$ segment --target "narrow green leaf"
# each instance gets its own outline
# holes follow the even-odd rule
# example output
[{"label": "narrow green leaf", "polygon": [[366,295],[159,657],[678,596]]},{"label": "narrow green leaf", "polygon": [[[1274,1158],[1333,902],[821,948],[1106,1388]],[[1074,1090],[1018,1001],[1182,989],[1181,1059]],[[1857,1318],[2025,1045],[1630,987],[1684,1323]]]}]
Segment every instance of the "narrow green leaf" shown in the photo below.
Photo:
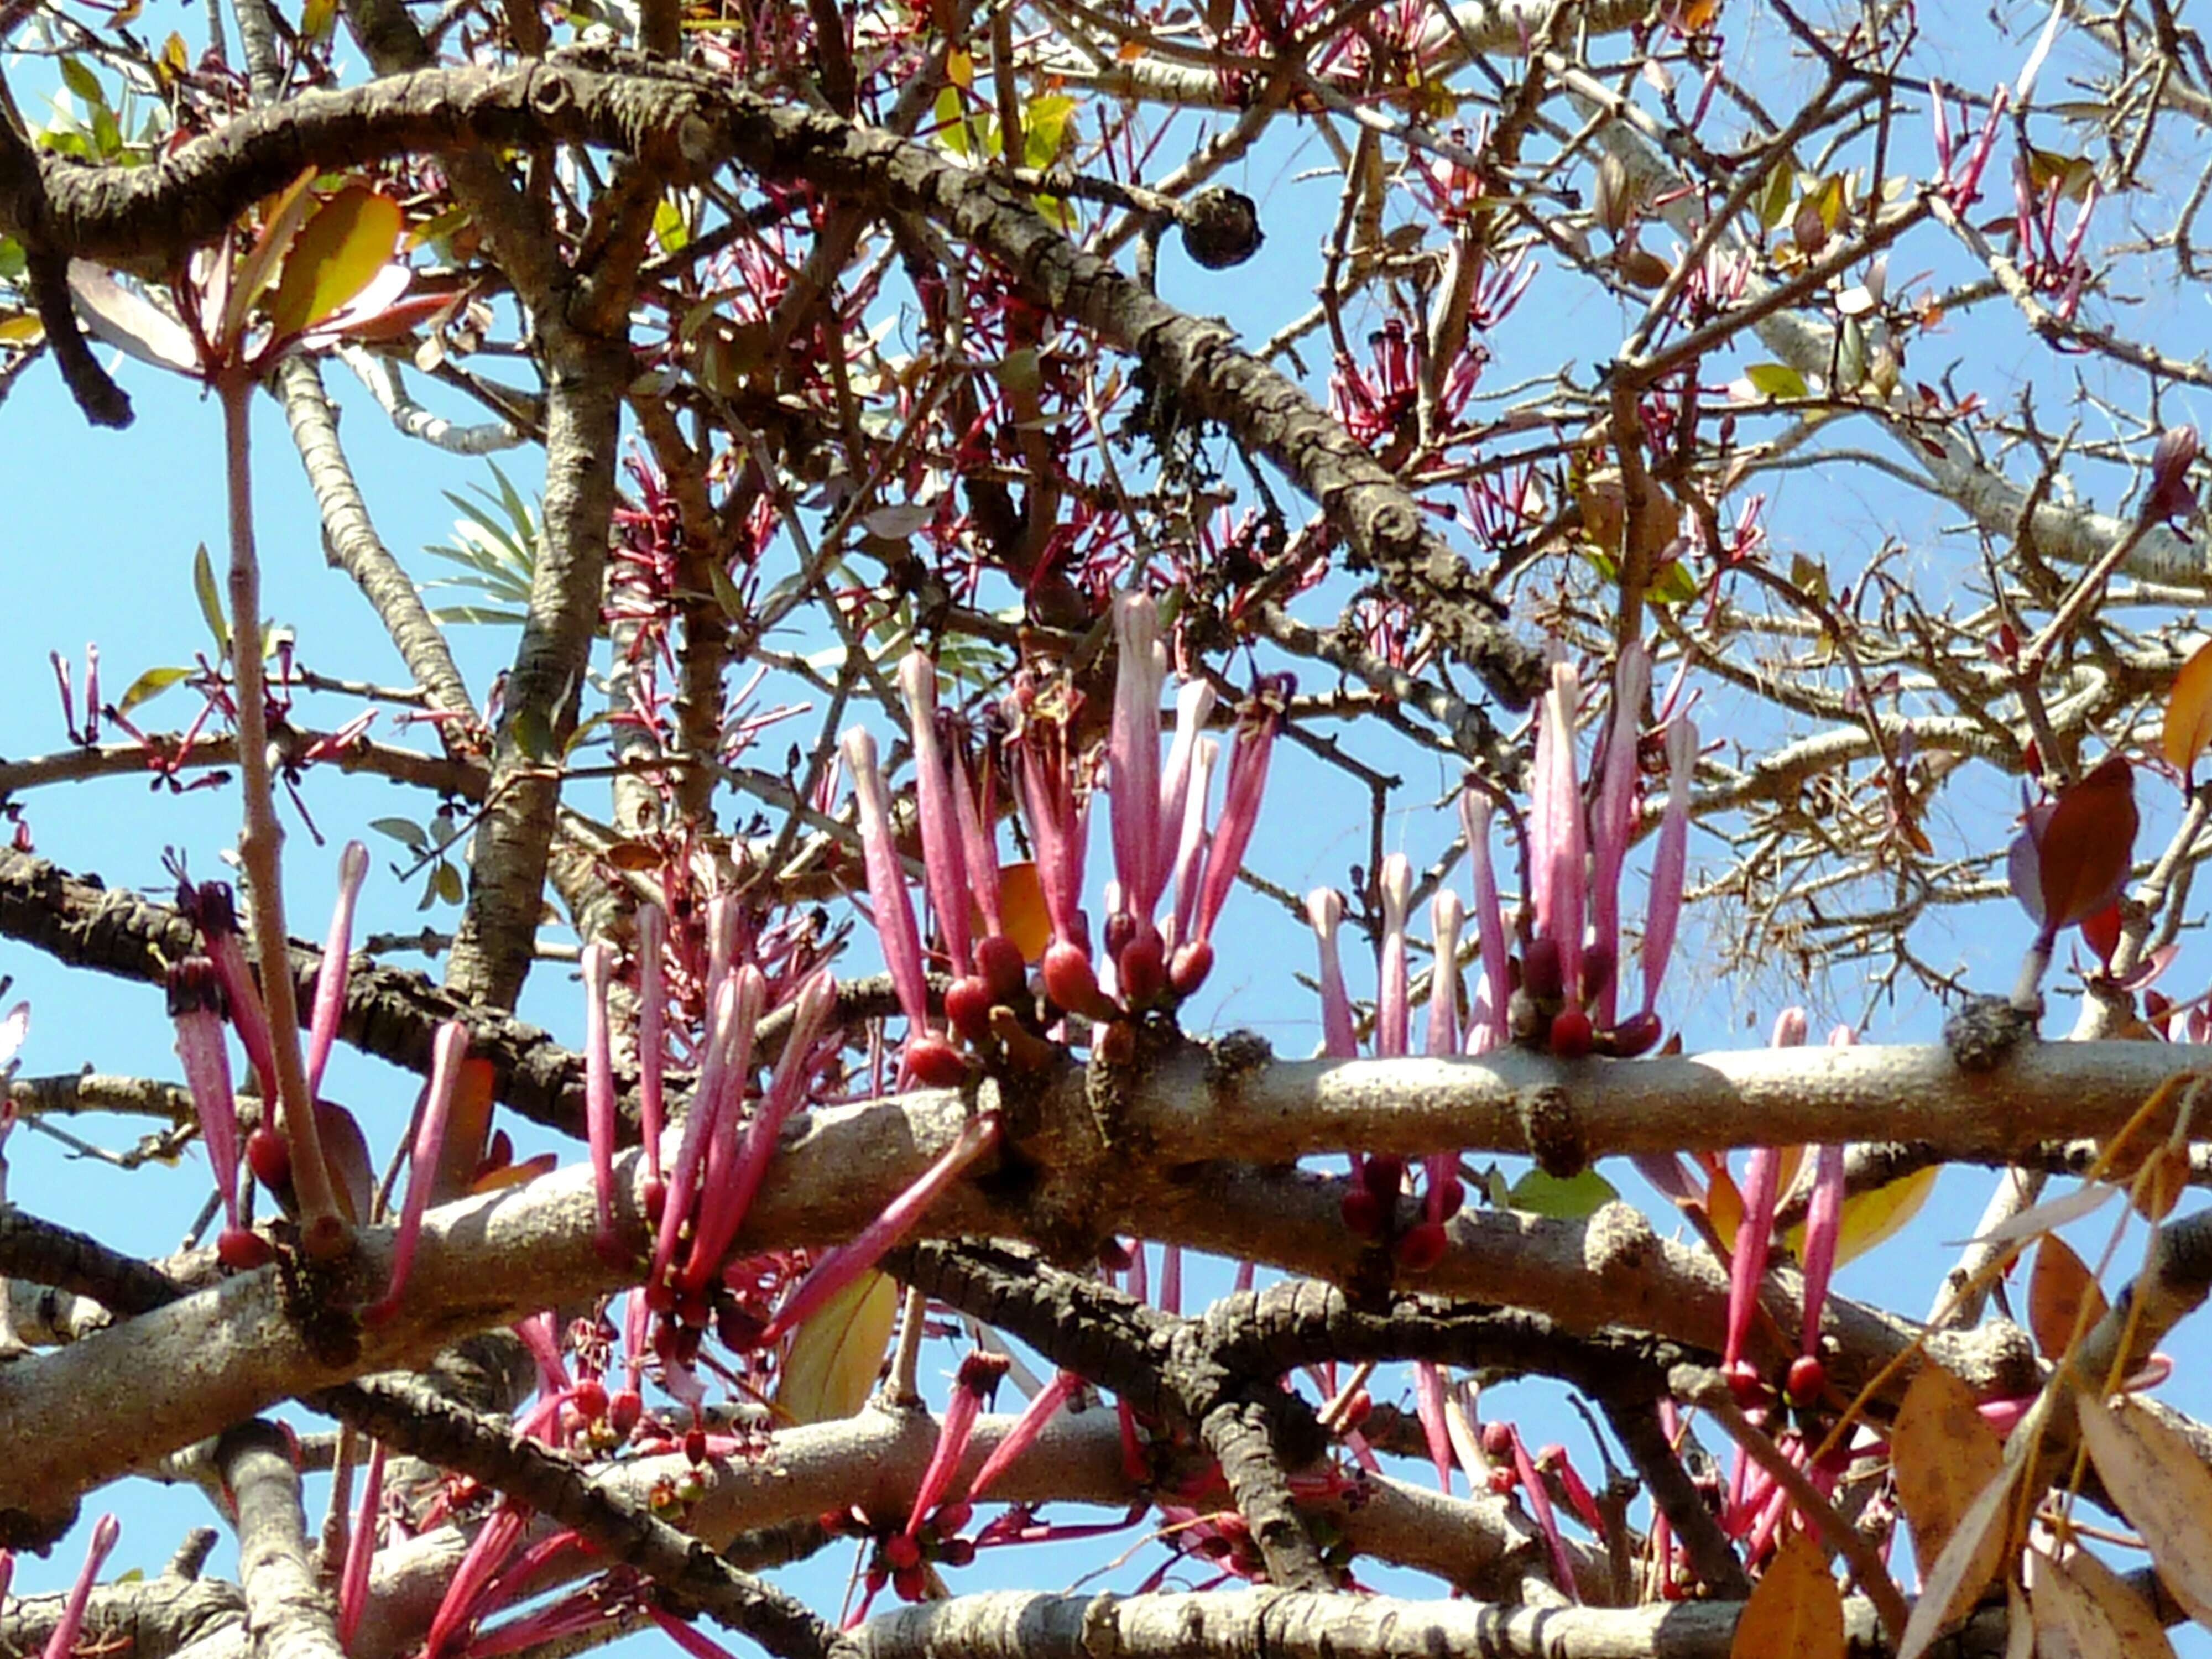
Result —
[{"label": "narrow green leaf", "polygon": [[369,825],[372,830],[398,841],[412,850],[419,852],[426,849],[428,842],[427,834],[422,826],[407,818],[396,817],[386,817],[371,820]]},{"label": "narrow green leaf", "polygon": [[74,56],[64,54],[58,60],[58,67],[63,82],[70,92],[95,109],[105,107],[106,101],[104,92],[96,76],[82,61]]},{"label": "narrow green leaf", "polygon": [[216,585],[208,550],[204,542],[195,550],[192,574],[193,586],[203,615],[218,648],[219,654],[228,654],[230,644],[229,629],[220,591]]},{"label": "narrow green leaf", "polygon": [[116,706],[118,714],[127,716],[135,708],[189,676],[193,671],[188,667],[167,666],[149,669],[134,680]]}]

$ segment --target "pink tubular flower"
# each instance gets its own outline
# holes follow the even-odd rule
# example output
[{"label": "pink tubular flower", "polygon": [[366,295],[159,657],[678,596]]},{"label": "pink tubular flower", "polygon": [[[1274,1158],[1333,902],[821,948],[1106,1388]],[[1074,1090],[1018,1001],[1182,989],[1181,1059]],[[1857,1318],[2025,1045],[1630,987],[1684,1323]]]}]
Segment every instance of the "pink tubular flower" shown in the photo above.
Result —
[{"label": "pink tubular flower", "polygon": [[785,1121],[803,1101],[819,1044],[836,1006],[836,982],[828,969],[817,969],[799,987],[783,1048],[764,1097],[746,1127],[726,1171],[710,1156],[708,1170],[708,1186],[700,1193],[696,1235],[680,1284],[684,1296],[702,1296],[736,1237],[770,1161]]},{"label": "pink tubular flower", "polygon": [[1504,1045],[1509,1036],[1508,1006],[1510,988],[1507,972],[1507,937],[1489,844],[1492,807],[1489,799],[1471,787],[1462,793],[1460,810],[1468,842],[1483,988],[1474,1002],[1474,1022],[1470,1032],[1469,1052],[1480,1053]]},{"label": "pink tubular flower", "polygon": [[1318,945],[1320,993],[1322,1005],[1323,1054],[1332,1059],[1351,1059],[1357,1055],[1356,1029],[1339,955],[1337,935],[1345,916],[1342,896],[1330,889],[1316,889],[1307,896],[1307,911]]},{"label": "pink tubular flower", "polygon": [[370,1568],[375,1548],[377,1522],[380,1509],[387,1447],[380,1441],[373,1443],[356,1513],[348,1539],[340,1583],[337,1630],[340,1648],[349,1650],[367,1604]]},{"label": "pink tubular flower", "polygon": [[1579,682],[1571,664],[1554,664],[1552,685],[1545,699],[1540,727],[1531,831],[1534,895],[1537,936],[1556,946],[1565,1000],[1578,1006],[1583,993],[1583,921],[1588,887],[1583,817],[1576,769],[1574,717],[1579,700]]},{"label": "pink tubular flower", "polygon": [[581,964],[586,1004],[586,1121],[590,1156],[593,1170],[597,1210],[594,1244],[597,1254],[611,1266],[621,1265],[612,1208],[614,1176],[613,1163],[617,1113],[607,1005],[613,968],[613,950],[602,941],[594,941],[583,950]]},{"label": "pink tubular flower", "polygon": [[70,1659],[81,1631],[89,1596],[98,1572],[119,1538],[120,1523],[112,1513],[102,1515],[95,1525],[85,1559],[70,1592],[60,1617],[51,1633],[43,1651],[42,1659]]},{"label": "pink tubular flower", "polygon": [[1440,1491],[1449,1494],[1454,1459],[1446,1412],[1445,1389],[1441,1370],[1433,1362],[1419,1361],[1414,1367],[1417,1415],[1439,1483]]},{"label": "pink tubular flower", "polygon": [[806,1279],[772,1317],[757,1339],[763,1346],[780,1340],[840,1290],[872,1266],[915,1225],[938,1196],[982,1154],[997,1145],[999,1125],[996,1113],[987,1113],[967,1121],[951,1147],[854,1238],[820,1256]]},{"label": "pink tubular flower", "polygon": [[1431,902],[1431,922],[1434,945],[1425,1051],[1431,1056],[1446,1057],[1460,1052],[1460,1024],[1456,995],[1458,945],[1465,918],[1464,904],[1454,890],[1443,886]]},{"label": "pink tubular flower", "polygon": [[1201,735],[1217,699],[1212,685],[1202,680],[1183,682],[1177,690],[1175,733],[1161,784],[1157,846],[1163,859],[1173,854],[1176,868],[1172,873],[1164,863],[1154,871],[1155,902],[1165,890],[1170,873],[1180,874],[1182,846],[1192,821],[1191,786],[1194,777],[1198,781],[1196,816],[1202,837],[1206,785],[1211,775],[1211,759],[1200,763],[1202,751],[1218,747]]},{"label": "pink tubular flower", "polygon": [[712,1003],[705,1054],[663,1207],[646,1295],[659,1312],[673,1309],[677,1291],[671,1270],[687,1223],[697,1203],[699,1188],[707,1171],[708,1152],[725,1114],[733,1114],[749,1068],[754,1035],[766,997],[765,981],[758,969],[748,963],[727,977]]},{"label": "pink tubular flower", "polygon": [[[1640,642],[1632,641],[1620,653],[1615,670],[1610,720],[1594,813],[1591,842],[1590,919],[1594,951],[1602,951],[1607,962],[1617,965],[1620,939],[1620,881],[1635,824],[1635,801],[1641,710],[1650,686],[1650,659]],[[1618,972],[1595,974],[1595,1018],[1600,1029],[1611,1029],[1615,1020]]]},{"label": "pink tubular flower", "polygon": [[966,1494],[971,1502],[981,1500],[989,1486],[1034,1443],[1048,1423],[1085,1386],[1080,1375],[1059,1370],[1051,1382],[1033,1398],[978,1471]]},{"label": "pink tubular flower", "polygon": [[981,1409],[1009,1369],[1007,1357],[980,1349],[971,1352],[960,1364],[931,1459],[920,1481],[904,1532],[909,1539],[918,1535],[925,1518],[944,1500],[965,1452]]},{"label": "pink tubular flower", "polygon": [[1174,872],[1175,908],[1171,942],[1179,946],[1187,939],[1194,914],[1206,845],[1206,806],[1221,745],[1212,738],[1200,738],[1193,744]]},{"label": "pink tubular flower", "polygon": [[1164,652],[1158,641],[1157,611],[1152,601],[1142,593],[1124,592],[1113,601],[1112,620],[1119,655],[1107,757],[1115,872],[1121,889],[1122,910],[1139,935],[1149,930],[1166,872],[1160,775],[1158,706],[1165,676]]},{"label": "pink tubular flower", "polygon": [[227,884],[209,881],[199,888],[196,902],[190,907],[198,920],[208,957],[222,982],[228,1012],[260,1083],[264,1100],[276,1099],[276,1071],[273,1043],[264,1004],[240,942],[234,894]]},{"label": "pink tubular flower", "polygon": [[901,1082],[944,1085],[957,1081],[961,1064],[949,1044],[931,1030],[921,943],[909,899],[906,877],[893,836],[890,793],[880,771],[874,738],[862,727],[847,731],[842,741],[858,809],[871,903],[887,968],[908,1023],[901,1068]]},{"label": "pink tubular flower", "polygon": [[1287,676],[1262,678],[1251,703],[1242,712],[1231,750],[1222,808],[1208,853],[1192,930],[1192,942],[1207,942],[1255,829],[1273,748],[1285,703],[1295,684]]},{"label": "pink tubular flower", "polygon": [[1698,732],[1693,721],[1680,717],[1668,726],[1666,741],[1668,766],[1668,787],[1650,879],[1647,916],[1641,952],[1644,993],[1643,1012],[1648,1016],[1655,1013],[1659,988],[1669,962],[1683,898],[1689,816],[1689,787],[1698,750]]},{"label": "pink tubular flower", "polygon": [[638,945],[640,1100],[641,1133],[648,1172],[647,1187],[648,1218],[654,1219],[654,1192],[662,1187],[661,1142],[665,1117],[664,1082],[666,1012],[664,958],[666,938],[666,917],[659,904],[648,902],[638,909]]},{"label": "pink tubular flower", "polygon": [[176,1048],[195,1107],[226,1220],[226,1236],[239,1229],[238,1187],[239,1142],[235,1100],[220,1014],[222,988],[210,961],[195,955],[172,965],[167,977],[167,1011],[177,1029]]},{"label": "pink tubular flower", "polygon": [[915,790],[927,889],[954,975],[965,975],[970,969],[969,896],[962,880],[963,841],[954,793],[936,730],[936,669],[927,656],[916,650],[902,659],[897,673],[909,715],[916,781]]},{"label": "pink tubular flower", "polygon": [[394,1243],[392,1275],[386,1295],[364,1312],[363,1322],[372,1327],[387,1322],[397,1312],[405,1286],[430,1189],[435,1182],[446,1127],[468,1045],[468,1029],[457,1019],[441,1024],[434,1040],[432,1076],[425,1095],[410,1160],[408,1189]]},{"label": "pink tubular flower", "polygon": [[1376,1041],[1377,1055],[1387,1058],[1402,1057],[1407,1052],[1409,1026],[1407,928],[1412,884],[1411,864],[1403,853],[1393,853],[1383,859],[1379,881],[1384,920],[1379,966]]},{"label": "pink tubular flower", "polygon": [[341,854],[338,896],[316,981],[307,1066],[309,1095],[319,1095],[320,1082],[343,1012],[348,975],[351,932],[356,904],[368,867],[368,852],[362,842],[349,842]]}]

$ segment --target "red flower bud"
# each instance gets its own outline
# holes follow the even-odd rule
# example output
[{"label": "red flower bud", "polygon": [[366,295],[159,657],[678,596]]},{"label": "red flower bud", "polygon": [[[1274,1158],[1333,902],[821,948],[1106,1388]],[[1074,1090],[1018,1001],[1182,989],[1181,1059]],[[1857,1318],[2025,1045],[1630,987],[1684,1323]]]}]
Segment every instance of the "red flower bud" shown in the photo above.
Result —
[{"label": "red flower bud", "polygon": [[685,1432],[683,1441],[683,1449],[687,1461],[695,1466],[703,1463],[707,1455],[707,1437],[703,1428],[695,1425]]},{"label": "red flower bud", "polygon": [[1510,1425],[1502,1420],[1494,1419],[1482,1425],[1480,1443],[1486,1455],[1494,1460],[1509,1459],[1512,1455],[1514,1435]]},{"label": "red flower bud", "polygon": [[1424,1273],[1435,1267],[1445,1253],[1447,1240],[1444,1228],[1437,1222],[1422,1221],[1409,1228],[1395,1243],[1395,1254],[1397,1263],[1409,1273]]},{"label": "red flower bud", "polygon": [[609,1408],[609,1396],[603,1384],[596,1379],[585,1378],[577,1384],[571,1395],[572,1401],[580,1415],[587,1422],[596,1422],[606,1417]]},{"label": "red flower bud", "polygon": [[1178,947],[1172,957],[1169,970],[1170,987],[1178,997],[1187,998],[1195,994],[1210,974],[1214,960],[1214,952],[1209,940],[1194,940]]},{"label": "red flower bud", "polygon": [[974,1540],[963,1537],[949,1537],[941,1541],[937,1553],[937,1559],[945,1565],[957,1568],[972,1565],[977,1552]]},{"label": "red flower bud", "polygon": [[1826,1382],[1824,1365],[1814,1355],[1804,1354],[1793,1360],[1787,1375],[1785,1393],[1791,1404],[1802,1407],[1809,1406],[1825,1392]]},{"label": "red flower bud", "polygon": [[246,1149],[247,1162],[258,1182],[273,1193],[289,1192],[291,1181],[291,1163],[289,1146],[280,1133],[265,1123],[248,1135]]},{"label": "red flower bud", "polygon": [[1663,1024],[1656,1014],[1638,1012],[1624,1018],[1609,1035],[1609,1052],[1619,1058],[1634,1058],[1647,1053],[1657,1044],[1663,1035]]},{"label": "red flower bud", "polygon": [[981,1047],[990,1032],[991,991],[981,977],[972,975],[956,980],[945,992],[945,1005],[947,1018],[956,1033],[970,1043]]},{"label": "red flower bud", "polygon": [[635,1429],[642,1414],[642,1403],[641,1395],[635,1389],[624,1389],[613,1394],[609,1407],[609,1421],[617,1434],[626,1437]]},{"label": "red flower bud", "polygon": [[1042,959],[1042,981],[1046,996],[1054,1006],[1065,1011],[1090,1017],[1109,1017],[1113,1010],[1100,994],[1095,971],[1087,953],[1074,945],[1056,939],[1047,950]]},{"label": "red flower bud", "polygon": [[902,1601],[917,1602],[924,1599],[927,1593],[927,1577],[919,1563],[912,1566],[895,1570],[891,1577],[892,1588]]},{"label": "red flower bud", "polygon": [[1133,1009],[1147,1006],[1157,1000],[1167,985],[1167,968],[1164,945],[1157,931],[1147,926],[1120,953],[1116,960],[1120,973],[1120,989],[1123,1002]]},{"label": "red flower bud", "polygon": [[1577,1006],[1561,1010],[1553,1018],[1549,1028],[1548,1044],[1553,1055],[1563,1060],[1576,1060],[1588,1056],[1593,1050],[1595,1037],[1589,1016]]},{"label": "red flower bud", "polygon": [[1723,1365],[1723,1376],[1738,1406],[1747,1411],[1759,1407],[1765,1402],[1765,1391],[1757,1369],[1747,1360],[1739,1358]]},{"label": "red flower bud", "polygon": [[946,1088],[957,1086],[967,1078],[967,1062],[958,1051],[941,1037],[926,1035],[909,1041],[905,1050],[906,1066],[915,1081],[923,1086]]},{"label": "red flower bud", "polygon": [[224,1228],[217,1238],[216,1250],[218,1260],[225,1267],[235,1272],[248,1272],[264,1266],[274,1258],[274,1249],[269,1241],[246,1226]]},{"label": "red flower bud", "polygon": [[1564,981],[1559,948],[1556,941],[1541,937],[1531,942],[1522,957],[1522,988],[1540,1006],[1556,1006],[1564,997]]},{"label": "red flower bud", "polygon": [[904,1532],[891,1534],[884,1545],[884,1557],[895,1571],[903,1571],[917,1567],[921,1559],[920,1546],[915,1537]]},{"label": "red flower bud", "polygon": [[1354,1185],[1346,1194],[1341,1202],[1340,1210],[1344,1224],[1356,1237],[1373,1240],[1382,1233],[1386,1213],[1382,1200],[1364,1185]]},{"label": "red flower bud", "polygon": [[974,947],[974,962],[977,975],[985,982],[994,1003],[1018,1006],[1027,990],[1026,964],[1018,946],[1003,934],[992,934],[978,941]]},{"label": "red flower bud", "polygon": [[1394,1203],[1400,1194],[1405,1172],[1405,1160],[1399,1156],[1377,1154],[1368,1158],[1362,1168],[1361,1179],[1370,1192],[1387,1203]]}]

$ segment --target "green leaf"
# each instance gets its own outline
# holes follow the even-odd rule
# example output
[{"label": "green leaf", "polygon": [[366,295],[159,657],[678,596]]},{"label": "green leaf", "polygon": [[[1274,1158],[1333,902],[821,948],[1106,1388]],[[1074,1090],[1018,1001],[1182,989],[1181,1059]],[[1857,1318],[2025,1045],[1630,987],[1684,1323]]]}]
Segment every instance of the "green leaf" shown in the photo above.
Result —
[{"label": "green leaf", "polygon": [[731,621],[742,624],[749,621],[748,610],[741,592],[718,561],[709,562],[709,574],[714,597],[720,607]]},{"label": "green leaf", "polygon": [[23,277],[27,270],[27,254],[21,242],[11,237],[0,237],[0,281],[16,283]]},{"label": "green leaf", "polygon": [[220,592],[216,586],[207,547],[203,542],[195,550],[192,573],[193,586],[203,615],[218,648],[219,654],[227,654],[230,646],[229,630]]},{"label": "green leaf", "polygon": [[963,100],[957,88],[949,85],[941,90],[935,102],[933,112],[939,125],[938,135],[939,142],[954,154],[965,156],[970,153],[971,143],[963,117]]},{"label": "green leaf", "polygon": [[461,904],[465,896],[464,882],[458,867],[451,862],[441,860],[434,868],[432,879],[432,889],[436,897],[443,902],[456,905]]},{"label": "green leaf", "polygon": [[76,57],[64,54],[58,60],[58,70],[64,84],[71,93],[95,109],[105,108],[106,101],[103,89],[94,74]]},{"label": "green leaf", "polygon": [[295,335],[349,304],[392,258],[404,222],[402,210],[393,200],[362,185],[349,185],[325,202],[298,234],[270,309],[272,322],[280,336]]},{"label": "green leaf", "polygon": [[1058,158],[1066,131],[1077,103],[1075,98],[1064,94],[1050,94],[1033,99],[1022,114],[1025,165],[1040,170],[1051,167]]},{"label": "green leaf", "polygon": [[1809,390],[1803,377],[1793,367],[1778,362],[1754,364],[1746,369],[1745,377],[1754,389],[1769,397],[1782,398],[1804,397]]},{"label": "green leaf", "polygon": [[428,845],[427,834],[422,826],[407,818],[396,817],[386,817],[371,820],[369,825],[372,830],[398,841],[413,851],[420,852],[425,850]]},{"label": "green leaf", "polygon": [[1511,1208],[1559,1220],[1583,1219],[1618,1197],[1617,1188],[1594,1170],[1587,1169],[1571,1178],[1562,1179],[1547,1175],[1540,1170],[1530,1170],[1511,1186],[1509,1194]]},{"label": "green leaf", "polygon": [[1693,602],[1703,591],[1681,559],[1668,561],[1654,573],[1646,592],[1647,599],[1660,605],[1676,606]]},{"label": "green leaf", "polygon": [[188,667],[168,666],[149,669],[134,680],[116,706],[117,714],[126,716],[135,708],[189,676],[193,671]]},{"label": "green leaf", "polygon": [[1793,162],[1785,156],[1770,173],[1759,208],[1759,222],[1765,230],[1771,231],[1788,222],[1794,190],[1796,169]]}]

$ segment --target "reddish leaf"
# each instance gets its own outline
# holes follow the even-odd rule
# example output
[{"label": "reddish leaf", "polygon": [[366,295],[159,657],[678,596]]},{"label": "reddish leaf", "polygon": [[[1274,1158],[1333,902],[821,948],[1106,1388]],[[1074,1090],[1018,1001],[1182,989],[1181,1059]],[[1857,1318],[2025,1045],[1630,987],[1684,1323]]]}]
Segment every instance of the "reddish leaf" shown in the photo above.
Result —
[{"label": "reddish leaf", "polygon": [[2082,920],[2081,926],[2081,936],[2100,963],[2109,964],[2119,941],[2121,924],[2120,908],[2117,901]]},{"label": "reddish leaf", "polygon": [[393,200],[364,186],[352,185],[326,201],[296,235],[269,313],[279,337],[294,336],[350,303],[391,261],[404,223],[402,210]]},{"label": "reddish leaf", "polygon": [[2138,817],[2133,797],[2132,769],[2125,759],[2114,755],[2058,798],[2037,847],[2044,927],[2053,934],[2092,915],[2115,900],[2130,870]]}]

